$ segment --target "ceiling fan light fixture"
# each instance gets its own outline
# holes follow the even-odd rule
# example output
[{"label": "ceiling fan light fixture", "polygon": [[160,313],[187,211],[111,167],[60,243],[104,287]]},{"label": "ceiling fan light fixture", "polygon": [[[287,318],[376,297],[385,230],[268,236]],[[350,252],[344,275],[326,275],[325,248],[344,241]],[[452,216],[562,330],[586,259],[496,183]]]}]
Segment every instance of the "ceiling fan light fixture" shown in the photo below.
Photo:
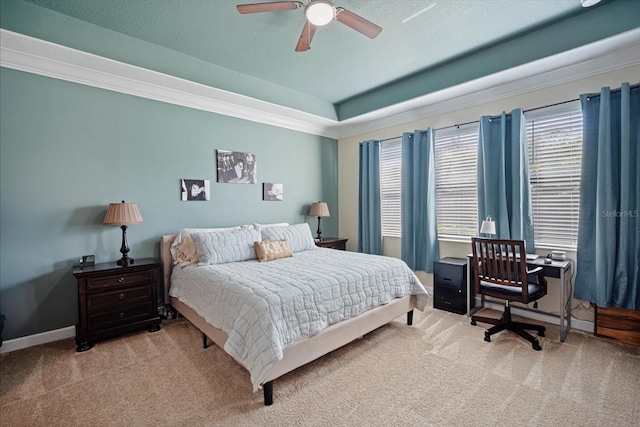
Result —
[{"label": "ceiling fan light fixture", "polygon": [[331,1],[325,0],[313,0],[305,7],[305,16],[308,21],[315,26],[323,26],[331,22],[335,17],[335,8]]}]

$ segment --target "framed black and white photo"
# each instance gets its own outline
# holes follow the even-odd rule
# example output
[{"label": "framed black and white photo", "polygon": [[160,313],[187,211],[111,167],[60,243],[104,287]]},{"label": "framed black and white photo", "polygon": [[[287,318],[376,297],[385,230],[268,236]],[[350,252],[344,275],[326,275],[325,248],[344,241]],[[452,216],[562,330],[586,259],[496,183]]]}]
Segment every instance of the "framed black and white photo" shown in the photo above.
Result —
[{"label": "framed black and white photo", "polygon": [[206,201],[210,200],[210,180],[188,179],[181,179],[181,201],[196,201],[201,200]]},{"label": "framed black and white photo", "polygon": [[217,179],[219,183],[248,183],[253,184],[257,183],[257,163],[256,156],[251,153],[245,153],[226,150],[216,150],[217,162]]},{"label": "framed black and white photo", "polygon": [[263,201],[283,201],[283,184],[277,183],[263,183]]}]

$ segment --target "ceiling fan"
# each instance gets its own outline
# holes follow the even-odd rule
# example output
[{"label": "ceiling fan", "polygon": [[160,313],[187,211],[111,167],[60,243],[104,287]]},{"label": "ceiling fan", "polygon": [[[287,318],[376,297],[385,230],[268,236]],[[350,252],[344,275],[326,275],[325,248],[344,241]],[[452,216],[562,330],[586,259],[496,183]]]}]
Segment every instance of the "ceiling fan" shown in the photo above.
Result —
[{"label": "ceiling fan", "polygon": [[242,14],[278,11],[293,10],[304,8],[306,21],[297,45],[295,51],[300,52],[309,50],[312,39],[315,33],[316,28],[330,23],[334,19],[372,39],[376,37],[382,31],[381,27],[350,11],[341,7],[335,7],[332,0],[311,0],[305,5],[300,1],[282,1],[237,5],[237,10]]}]

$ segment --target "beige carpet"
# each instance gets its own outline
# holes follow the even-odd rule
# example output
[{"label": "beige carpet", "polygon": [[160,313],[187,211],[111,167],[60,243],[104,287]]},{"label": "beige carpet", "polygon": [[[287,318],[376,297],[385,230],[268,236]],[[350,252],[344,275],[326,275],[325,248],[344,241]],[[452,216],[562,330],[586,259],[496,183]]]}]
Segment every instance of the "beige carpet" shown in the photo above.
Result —
[{"label": "beige carpet", "polygon": [[541,339],[542,352],[533,351],[529,343],[505,331],[487,343],[483,341],[484,325],[470,326],[466,317],[429,308],[425,313],[416,312],[414,327],[407,327],[402,318],[274,382],[274,406],[264,407],[262,392],[252,393],[248,374],[218,347],[202,348],[200,333],[184,319],[165,323],[161,331],[154,333],[142,332],[100,343],[86,353],[77,353],[72,339],[0,355],[0,426],[246,426],[253,425],[316,426],[637,426],[640,419],[640,349],[619,344],[573,330],[564,344],[558,341],[558,328],[550,325],[546,338]]}]

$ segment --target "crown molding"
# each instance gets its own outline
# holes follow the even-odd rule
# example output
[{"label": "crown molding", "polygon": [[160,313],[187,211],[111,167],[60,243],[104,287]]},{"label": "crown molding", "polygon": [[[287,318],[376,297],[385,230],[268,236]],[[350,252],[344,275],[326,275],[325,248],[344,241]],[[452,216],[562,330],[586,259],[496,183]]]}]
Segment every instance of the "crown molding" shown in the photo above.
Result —
[{"label": "crown molding", "polygon": [[117,61],[3,29],[0,29],[0,66],[62,80],[168,103],[281,127],[311,134],[315,134],[334,138],[338,136],[334,129],[336,121],[217,88]]},{"label": "crown molding", "polygon": [[316,135],[339,139],[406,123],[496,100],[501,99],[640,64],[640,27],[603,40],[426,95],[374,111],[340,122],[220,89],[113,60],[0,28],[0,66],[117,92],[261,123]]},{"label": "crown molding", "polygon": [[640,64],[640,27],[633,30],[574,49],[442,90],[340,122],[340,137],[343,138],[420,120],[461,109],[539,90]]}]

